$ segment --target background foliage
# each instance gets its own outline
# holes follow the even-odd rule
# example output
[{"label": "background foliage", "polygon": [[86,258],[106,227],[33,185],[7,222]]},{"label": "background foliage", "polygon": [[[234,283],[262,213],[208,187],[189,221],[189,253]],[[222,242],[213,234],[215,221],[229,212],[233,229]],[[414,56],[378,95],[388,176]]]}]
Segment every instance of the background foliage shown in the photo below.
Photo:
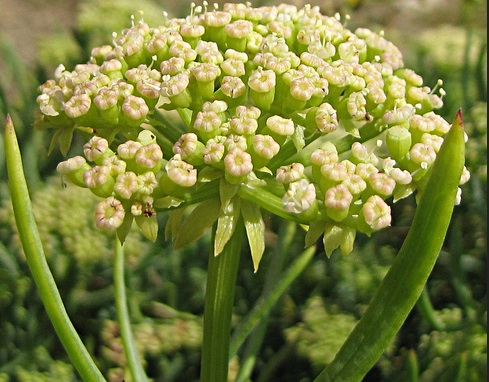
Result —
[{"label": "background foliage", "polygon": [[[463,110],[467,135],[467,166],[473,175],[463,189],[463,202],[456,209],[446,243],[427,285],[423,300],[411,314],[386,353],[366,377],[364,381],[487,381],[487,341],[486,216],[487,196],[487,75],[486,2],[477,0],[415,0],[403,2],[373,0],[319,1],[323,14],[351,14],[350,28],[362,26],[380,30],[403,51],[407,67],[414,68],[432,87],[440,77],[447,92],[441,114],[450,122],[459,108]],[[100,0],[56,1],[28,0],[21,2],[1,0],[0,7],[7,15],[0,22],[0,120],[11,114],[17,129],[36,215],[48,258],[69,314],[87,346],[111,381],[122,381],[126,364],[116,321],[112,289],[112,255],[108,236],[94,228],[91,212],[97,200],[90,192],[73,187],[64,188],[54,170],[61,157],[60,153],[46,154],[51,133],[34,130],[32,125],[36,108],[37,86],[51,76],[56,64],[63,63],[68,68],[79,62],[87,61],[91,47],[109,42],[111,32],[128,26],[132,14],[142,9],[147,24],[158,25],[165,9],[172,17],[188,14],[188,2],[162,5],[157,1]],[[395,204],[393,226],[369,238],[361,237],[351,255],[344,257],[337,253],[327,260],[321,247],[305,271],[295,281],[263,323],[265,334],[251,381],[310,381],[333,356],[361,315],[400,246],[411,222],[415,205],[412,197]],[[174,251],[161,233],[156,243],[150,243],[135,231],[129,235],[127,246],[127,279],[130,307],[137,343],[144,356],[149,376],[156,381],[197,381],[199,374],[202,318],[209,236],[182,250]],[[16,234],[6,183],[4,156],[0,151],[0,381],[78,381],[77,377],[54,333],[33,285]],[[267,222],[267,249],[259,272],[254,274],[249,255],[242,256],[235,303],[235,322],[248,313],[265,290],[267,277],[288,264],[276,264],[274,253],[280,249],[285,232],[295,235],[287,249],[289,263],[302,249],[304,231],[270,216]],[[231,363],[231,378],[235,376],[246,355],[246,346]],[[34,15],[46,16],[40,24]],[[71,150],[79,150],[82,141]]]}]

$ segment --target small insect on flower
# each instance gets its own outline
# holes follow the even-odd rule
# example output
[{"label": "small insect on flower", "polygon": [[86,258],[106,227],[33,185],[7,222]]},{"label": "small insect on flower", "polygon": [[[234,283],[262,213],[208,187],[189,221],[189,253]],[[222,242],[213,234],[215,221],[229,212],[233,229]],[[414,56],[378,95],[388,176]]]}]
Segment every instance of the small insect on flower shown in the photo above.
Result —
[{"label": "small insect on flower", "polygon": [[156,211],[154,209],[152,203],[146,202],[145,207],[143,211],[143,216],[147,217],[148,218],[152,217],[156,215]]}]

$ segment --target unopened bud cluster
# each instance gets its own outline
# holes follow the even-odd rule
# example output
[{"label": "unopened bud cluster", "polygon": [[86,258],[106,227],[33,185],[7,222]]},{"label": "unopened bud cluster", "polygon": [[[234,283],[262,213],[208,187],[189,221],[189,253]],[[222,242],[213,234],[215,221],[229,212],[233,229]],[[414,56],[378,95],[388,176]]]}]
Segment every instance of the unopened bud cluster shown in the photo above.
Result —
[{"label": "unopened bud cluster", "polygon": [[[229,184],[256,190],[256,195],[248,198],[267,210],[268,198],[281,200],[283,215],[314,227],[312,237],[325,233],[325,245],[332,250],[339,246],[344,253],[350,253],[356,231],[368,234],[391,225],[391,211],[387,201],[401,199],[422,188],[450,125],[433,111],[442,106],[443,89],[426,87],[420,75],[404,67],[401,52],[381,34],[364,28],[351,31],[336,17],[320,15],[319,8],[307,6],[301,9],[286,4],[256,8],[243,4],[224,4],[223,9],[208,9],[205,2],[202,7],[193,5],[189,17],[163,20],[163,26],[151,27],[141,20],[113,38],[113,44],[93,49],[91,61],[70,71],[61,66],[53,79],[41,86],[38,100],[43,116],[39,124],[60,129],[56,137],[63,148],[73,128],[94,134],[83,150],[86,157],[75,157],[61,163],[58,169],[72,181],[104,198],[95,211],[98,227],[118,230],[127,215],[153,217],[157,198],[179,197],[186,191],[199,193],[199,185],[208,174]],[[176,110],[187,126],[183,130],[170,124],[162,127],[160,116]],[[149,131],[157,131],[163,140],[157,140]]]}]

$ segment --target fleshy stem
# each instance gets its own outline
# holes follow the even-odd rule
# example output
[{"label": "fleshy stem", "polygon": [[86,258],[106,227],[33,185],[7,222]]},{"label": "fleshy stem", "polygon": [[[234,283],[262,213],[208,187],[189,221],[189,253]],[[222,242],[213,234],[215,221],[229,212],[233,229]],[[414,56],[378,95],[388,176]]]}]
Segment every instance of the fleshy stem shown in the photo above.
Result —
[{"label": "fleshy stem", "polygon": [[132,380],[140,382],[146,382],[148,379],[142,366],[140,358],[136,347],[131,328],[130,318],[126,301],[126,292],[124,278],[124,250],[122,245],[118,238],[115,238],[115,250],[114,273],[114,278],[115,300],[118,321],[120,328],[120,332],[129,369],[132,375]]},{"label": "fleshy stem", "polygon": [[331,363],[320,373],[315,382],[333,381],[338,382],[345,381],[352,382],[361,380],[379,358],[395,336],[418,299],[432,270],[444,242],[453,211],[458,186],[464,163],[464,131],[461,111],[459,111],[433,165],[432,172],[424,193],[421,195],[411,228],[394,262],[365,313]]},{"label": "fleshy stem", "polygon": [[234,302],[235,285],[242,247],[245,235],[244,225],[241,218],[237,224],[235,231],[223,250],[218,256],[214,256],[214,249],[211,248],[209,257],[204,314],[204,325],[203,344],[201,362],[201,382],[227,382],[229,351],[229,344],[231,325],[231,319]]},{"label": "fleshy stem", "polygon": [[72,363],[84,381],[88,382],[105,381],[105,379],[95,364],[75,329],[67,313],[55,282],[46,260],[33,212],[23,168],[21,155],[13,123],[9,115],[7,116],[4,142],[10,193],[17,227],[29,268],[31,272],[43,304],[57,334],[61,341]]}]

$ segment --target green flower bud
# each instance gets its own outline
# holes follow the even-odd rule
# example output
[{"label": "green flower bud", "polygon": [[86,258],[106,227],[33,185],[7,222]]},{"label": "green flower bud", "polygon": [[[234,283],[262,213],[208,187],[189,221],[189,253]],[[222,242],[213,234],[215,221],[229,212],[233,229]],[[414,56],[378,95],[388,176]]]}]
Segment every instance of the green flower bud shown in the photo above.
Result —
[{"label": "green flower bud", "polygon": [[344,220],[348,216],[350,205],[353,200],[353,196],[350,192],[347,186],[341,184],[327,190],[325,194],[325,198],[324,203],[326,207],[327,213],[330,218],[338,222]]},{"label": "green flower bud", "polygon": [[276,76],[274,72],[270,70],[264,70],[259,67],[258,69],[254,70],[250,76],[248,81],[248,85],[250,89],[250,96],[256,106],[262,109],[267,110],[269,109],[274,99],[275,95]]},{"label": "green flower bud", "polygon": [[59,163],[56,168],[59,173],[67,178],[71,182],[76,185],[80,187],[86,187],[83,176],[85,172],[91,169],[91,166],[86,162],[85,158],[80,156],[76,156],[65,161]]},{"label": "green flower bud", "polygon": [[86,171],[83,175],[83,179],[86,187],[88,187],[95,195],[103,197],[107,197],[111,195],[113,191],[115,181],[111,174],[111,168],[107,166],[98,165]]},{"label": "green flower bud", "polygon": [[386,136],[386,143],[390,154],[395,160],[400,161],[405,157],[411,148],[411,134],[408,129],[398,125],[395,125],[388,129]]}]

